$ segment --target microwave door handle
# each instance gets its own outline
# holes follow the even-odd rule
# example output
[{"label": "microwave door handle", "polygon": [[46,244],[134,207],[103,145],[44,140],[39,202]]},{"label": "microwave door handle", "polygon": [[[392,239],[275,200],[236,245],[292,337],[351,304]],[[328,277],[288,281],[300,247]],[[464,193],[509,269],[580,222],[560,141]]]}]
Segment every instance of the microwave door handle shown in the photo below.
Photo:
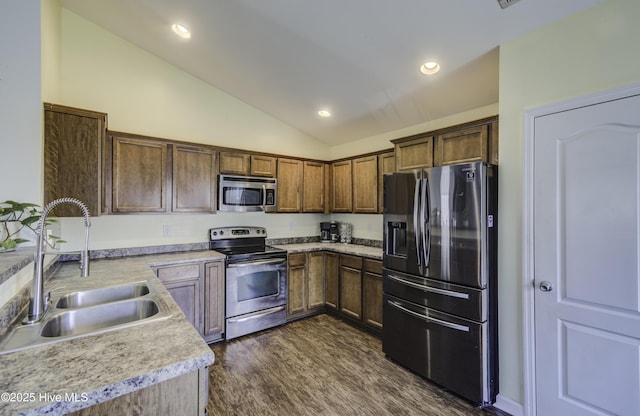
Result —
[{"label": "microwave door handle", "polygon": [[414,235],[416,254],[417,261],[419,269],[421,269],[422,263],[422,256],[420,250],[420,236],[419,218],[420,202],[420,186],[422,179],[418,178],[416,180],[414,192],[414,209],[413,213],[414,229]]},{"label": "microwave door handle", "polygon": [[262,186],[263,190],[263,205],[262,203],[263,210],[266,210],[267,198],[266,185],[263,184]]}]

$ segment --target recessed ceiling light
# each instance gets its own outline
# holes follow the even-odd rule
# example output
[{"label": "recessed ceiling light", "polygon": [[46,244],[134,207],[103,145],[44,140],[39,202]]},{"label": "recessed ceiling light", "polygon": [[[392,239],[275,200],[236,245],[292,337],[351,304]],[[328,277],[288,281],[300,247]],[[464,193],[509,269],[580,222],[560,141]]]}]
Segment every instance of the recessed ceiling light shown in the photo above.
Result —
[{"label": "recessed ceiling light", "polygon": [[327,118],[331,116],[331,112],[330,111],[326,109],[323,109],[318,111],[318,114],[320,117]]},{"label": "recessed ceiling light", "polygon": [[426,75],[432,75],[436,73],[440,70],[440,66],[437,62],[433,61],[428,61],[430,62],[426,62],[420,66],[420,72],[421,72]]},{"label": "recessed ceiling light", "polygon": [[171,27],[174,33],[175,33],[182,38],[187,39],[191,38],[191,33],[187,27],[181,24],[173,24]]}]

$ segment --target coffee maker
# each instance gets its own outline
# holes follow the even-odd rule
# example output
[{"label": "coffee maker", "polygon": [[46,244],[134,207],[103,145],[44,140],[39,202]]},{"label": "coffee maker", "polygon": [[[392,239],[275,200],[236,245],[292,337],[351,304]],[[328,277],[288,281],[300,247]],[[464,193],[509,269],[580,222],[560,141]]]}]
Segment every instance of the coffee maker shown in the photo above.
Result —
[{"label": "coffee maker", "polygon": [[321,242],[339,242],[339,237],[338,224],[335,220],[330,222],[321,222],[320,224],[321,238]]}]

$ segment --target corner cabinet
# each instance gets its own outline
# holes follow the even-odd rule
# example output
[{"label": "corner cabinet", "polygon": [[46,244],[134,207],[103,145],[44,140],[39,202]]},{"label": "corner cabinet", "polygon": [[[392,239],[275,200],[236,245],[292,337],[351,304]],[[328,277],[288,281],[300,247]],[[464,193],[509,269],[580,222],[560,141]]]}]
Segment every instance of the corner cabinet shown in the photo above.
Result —
[{"label": "corner cabinet", "polygon": [[[102,170],[103,162],[103,148],[105,144],[107,125],[107,114],[52,104],[44,103],[44,205],[54,200],[63,197],[71,197],[79,199],[86,204],[92,217],[102,214],[103,198],[102,188],[103,180]],[[68,204],[59,206],[54,209],[53,214],[58,217],[81,216],[81,211],[76,207]]]}]

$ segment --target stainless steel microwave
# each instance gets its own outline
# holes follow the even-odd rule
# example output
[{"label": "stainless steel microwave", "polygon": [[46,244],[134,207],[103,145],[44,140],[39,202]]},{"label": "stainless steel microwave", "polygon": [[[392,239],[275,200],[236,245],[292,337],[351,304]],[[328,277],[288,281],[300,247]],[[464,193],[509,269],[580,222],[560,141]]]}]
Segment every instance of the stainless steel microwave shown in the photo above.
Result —
[{"label": "stainless steel microwave", "polygon": [[225,175],[219,175],[218,188],[219,192],[218,203],[218,211],[225,211],[244,212],[257,211],[272,212],[276,210],[276,202],[277,180],[273,178]]}]

